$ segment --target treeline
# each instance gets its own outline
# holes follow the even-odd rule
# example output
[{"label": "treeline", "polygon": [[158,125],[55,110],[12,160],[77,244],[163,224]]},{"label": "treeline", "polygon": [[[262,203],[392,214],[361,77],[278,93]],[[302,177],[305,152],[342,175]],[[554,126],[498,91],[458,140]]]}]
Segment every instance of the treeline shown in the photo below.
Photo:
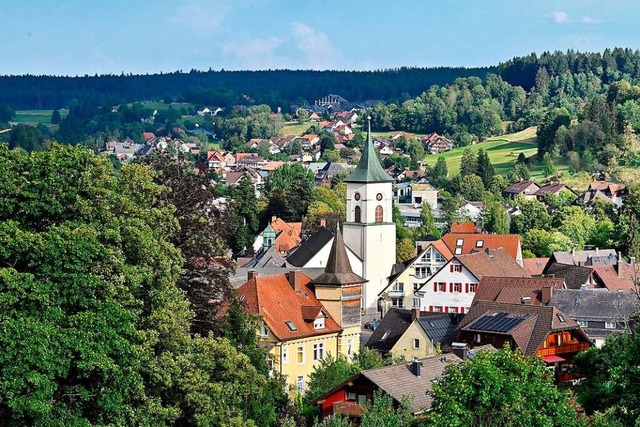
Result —
[{"label": "treeline", "polygon": [[16,109],[51,109],[64,107],[73,102],[97,104],[101,105],[109,102],[113,105],[139,100],[160,99],[178,99],[190,102],[226,106],[251,99],[269,105],[273,108],[287,106],[293,102],[300,103],[309,102],[333,92],[351,101],[372,99],[383,100],[405,99],[417,95],[433,85],[441,85],[452,82],[459,77],[477,76],[483,78],[487,72],[496,71],[490,68],[412,68],[404,67],[396,69],[369,71],[322,71],[300,70],[230,71],[197,71],[139,75],[103,75],[72,77],[26,75],[22,76],[0,76],[0,103],[7,103]]}]

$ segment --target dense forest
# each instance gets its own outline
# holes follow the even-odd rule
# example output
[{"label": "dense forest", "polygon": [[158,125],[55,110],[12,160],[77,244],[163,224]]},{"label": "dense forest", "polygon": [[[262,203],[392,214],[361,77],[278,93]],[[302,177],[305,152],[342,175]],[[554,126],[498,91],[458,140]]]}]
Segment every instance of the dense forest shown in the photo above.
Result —
[{"label": "dense forest", "polygon": [[268,104],[273,108],[287,106],[293,102],[302,103],[309,102],[331,93],[337,93],[351,101],[372,99],[387,100],[418,95],[432,85],[441,85],[452,82],[455,78],[471,76],[484,77],[487,72],[496,72],[491,68],[404,68],[373,71],[317,71],[299,70],[233,71],[196,71],[146,75],[111,75],[72,77],[42,76],[0,76],[0,103],[8,103],[16,109],[53,109],[69,105],[74,100],[80,103],[103,104],[109,102],[113,105],[147,99],[180,99],[190,102],[226,106],[240,102],[244,94],[261,103]]}]

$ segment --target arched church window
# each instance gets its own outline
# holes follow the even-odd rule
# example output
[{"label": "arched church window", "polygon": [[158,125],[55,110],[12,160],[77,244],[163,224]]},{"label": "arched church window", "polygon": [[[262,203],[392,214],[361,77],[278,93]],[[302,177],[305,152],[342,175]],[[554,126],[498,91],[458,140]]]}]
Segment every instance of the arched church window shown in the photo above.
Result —
[{"label": "arched church window", "polygon": [[354,222],[359,223],[361,223],[361,208],[358,206],[355,207],[354,218]]},{"label": "arched church window", "polygon": [[375,209],[375,222],[377,223],[381,223],[384,221],[383,214],[383,207],[379,205]]}]

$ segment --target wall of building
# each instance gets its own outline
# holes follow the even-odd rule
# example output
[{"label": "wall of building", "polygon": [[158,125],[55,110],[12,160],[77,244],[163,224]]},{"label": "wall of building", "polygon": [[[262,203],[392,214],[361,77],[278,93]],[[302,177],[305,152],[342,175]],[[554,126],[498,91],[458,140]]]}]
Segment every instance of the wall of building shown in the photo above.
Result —
[{"label": "wall of building", "polygon": [[[440,307],[444,308],[439,312],[451,312],[451,307],[455,308],[457,313],[467,313],[475,296],[475,292],[471,292],[470,284],[475,284],[477,289],[479,280],[468,270],[462,265],[456,261],[452,260],[426,282],[419,291],[420,299],[420,307],[422,311],[437,311],[434,307]],[[434,283],[445,282],[445,291],[434,291]],[[455,290],[455,283],[461,283],[461,292]],[[461,271],[455,271],[455,266],[461,266]],[[454,266],[453,272],[451,266]]]},{"label": "wall of building", "polygon": [[[417,321],[414,321],[405,332],[391,350],[392,355],[395,357],[403,357],[408,361],[413,360],[413,358],[424,358],[435,354],[436,351],[432,342]],[[419,340],[419,348],[414,348],[415,339]]]}]

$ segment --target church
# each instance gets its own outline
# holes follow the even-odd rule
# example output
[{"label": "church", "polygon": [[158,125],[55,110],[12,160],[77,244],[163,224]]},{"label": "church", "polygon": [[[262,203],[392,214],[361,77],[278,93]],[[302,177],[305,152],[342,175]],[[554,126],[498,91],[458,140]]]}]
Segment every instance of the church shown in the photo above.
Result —
[{"label": "church", "polygon": [[363,262],[362,276],[369,282],[364,286],[363,299],[363,310],[367,313],[374,314],[378,309],[378,295],[386,286],[396,260],[396,228],[392,215],[393,186],[394,179],[384,171],[373,146],[369,117],[367,141],[361,158],[356,168],[344,181],[347,186],[347,201],[346,220],[343,225],[344,242]]}]

